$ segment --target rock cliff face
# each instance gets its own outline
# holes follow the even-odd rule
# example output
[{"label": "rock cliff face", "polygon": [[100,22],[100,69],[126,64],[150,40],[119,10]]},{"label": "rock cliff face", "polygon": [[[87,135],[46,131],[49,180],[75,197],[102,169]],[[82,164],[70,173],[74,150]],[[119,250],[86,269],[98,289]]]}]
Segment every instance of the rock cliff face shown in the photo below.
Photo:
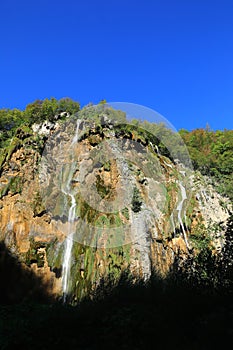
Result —
[{"label": "rock cliff face", "polygon": [[226,199],[220,197],[201,175],[194,172],[163,153],[150,135],[131,125],[115,124],[104,116],[100,116],[101,123],[89,122],[77,115],[67,123],[51,125],[45,131],[48,137],[42,157],[37,147],[36,137],[43,135],[45,126],[35,126],[28,135],[23,131],[18,136],[18,140],[6,156],[1,170],[0,229],[0,237],[12,253],[17,256],[21,263],[30,267],[39,276],[49,283],[50,293],[65,300],[75,300],[80,299],[96,287],[101,279],[107,276],[116,280],[124,270],[136,277],[149,278],[153,269],[163,275],[167,274],[177,255],[187,256],[190,250],[198,249],[198,240],[201,231],[209,235],[216,249],[220,249],[224,241],[225,224],[228,217],[227,209],[229,205]]}]

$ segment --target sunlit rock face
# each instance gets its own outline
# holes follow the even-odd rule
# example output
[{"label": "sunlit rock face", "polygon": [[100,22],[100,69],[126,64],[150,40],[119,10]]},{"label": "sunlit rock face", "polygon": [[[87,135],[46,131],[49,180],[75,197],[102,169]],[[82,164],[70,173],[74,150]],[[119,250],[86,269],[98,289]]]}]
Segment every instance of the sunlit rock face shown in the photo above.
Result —
[{"label": "sunlit rock face", "polygon": [[[192,239],[205,227],[206,231],[215,222],[215,232],[211,231],[213,241],[220,250],[224,237],[225,223],[228,217],[227,210],[227,203],[209,187],[205,188],[205,180],[180,162],[176,161],[156,143],[155,136],[136,126],[113,122],[110,115],[99,115],[97,119],[88,118],[88,111],[84,117],[76,116],[68,123],[49,126],[50,136],[46,144],[42,157],[36,148],[22,144],[13,151],[3,165],[1,173],[0,228],[0,237],[11,251],[24,264],[28,266],[50,283],[50,293],[65,301],[78,300],[96,288],[103,277],[117,279],[124,270],[137,278],[149,279],[153,269],[163,276],[168,273],[178,254],[185,258],[191,249],[196,249]],[[42,131],[35,129],[34,136]]]}]

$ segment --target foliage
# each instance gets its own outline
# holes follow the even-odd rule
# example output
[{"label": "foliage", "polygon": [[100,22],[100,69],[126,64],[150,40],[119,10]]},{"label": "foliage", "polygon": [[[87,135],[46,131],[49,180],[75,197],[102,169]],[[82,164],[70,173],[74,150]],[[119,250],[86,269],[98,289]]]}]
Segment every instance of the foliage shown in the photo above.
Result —
[{"label": "foliage", "polygon": [[37,191],[33,199],[32,204],[32,208],[34,215],[35,216],[39,216],[43,213],[45,212],[45,208],[39,191]]},{"label": "foliage", "polygon": [[[184,281],[182,283],[172,274],[165,279],[160,279],[155,273],[147,284],[142,281],[134,282],[127,276],[122,276],[117,286],[113,286],[111,281],[105,281],[100,285],[94,300],[87,299],[82,301],[77,307],[62,305],[58,303],[49,304],[29,301],[15,305],[4,305],[0,305],[0,348],[7,350],[19,347],[23,349],[61,349],[65,347],[72,349],[157,349],[176,349],[185,350],[227,348],[232,343],[233,305],[232,293],[214,293],[211,289],[199,288]],[[41,333],[38,338],[38,329]]]},{"label": "foliage", "polygon": [[220,267],[221,267],[220,274],[219,274],[224,282],[224,285],[225,283],[229,289],[230,287],[232,291],[233,289],[233,214],[228,218],[227,229],[225,235],[225,242],[222,253]]},{"label": "foliage", "polygon": [[32,103],[27,105],[24,113],[26,118],[30,125],[34,123],[39,123],[45,121],[43,120],[53,121],[56,119],[58,114],[64,112],[70,115],[75,113],[79,111],[80,107],[79,103],[74,101],[69,98],[64,98],[60,100],[54,98],[50,98],[52,99],[37,100]]},{"label": "foliage", "polygon": [[3,149],[8,146],[11,140],[11,139],[14,135],[17,128],[18,127],[22,124],[23,120],[23,112],[20,111],[16,109],[11,110],[7,109],[3,109],[1,110],[0,111],[0,150]]},{"label": "foliage", "polygon": [[221,252],[217,253],[212,245],[210,236],[206,230],[200,227],[195,235],[190,237],[193,245],[194,249],[189,255],[187,259],[183,260],[178,256],[176,257],[176,261],[173,267],[173,274],[180,280],[186,280],[189,284],[201,289],[205,286],[207,293],[209,290],[214,291],[225,291],[233,292],[233,215],[231,215],[227,222],[227,229],[225,235],[225,243]]},{"label": "foliage", "polygon": [[219,192],[233,200],[233,185],[232,187],[233,179],[233,130],[213,131],[208,128],[206,129],[197,129],[190,132],[183,129],[179,132],[184,141],[187,146],[193,165],[194,169],[199,170],[204,175],[211,176],[213,183]]},{"label": "foliage", "polygon": [[40,152],[43,150],[44,141],[39,135],[34,136],[31,126],[35,123],[41,123],[46,120],[50,121],[61,120],[70,115],[77,113],[80,109],[80,104],[77,102],[69,98],[63,98],[59,100],[54,98],[48,99],[47,98],[43,100],[37,100],[27,105],[24,111],[17,109],[8,109],[4,108],[0,110],[0,168],[6,159],[11,156],[12,152],[23,143],[25,144],[29,144]]},{"label": "foliage", "polygon": [[101,104],[95,105],[90,104],[84,107],[79,113],[79,117],[90,122],[92,124],[96,126],[104,126],[106,123],[111,124],[109,123],[116,124],[121,124],[126,122],[126,117],[125,113],[121,111],[115,110],[109,106],[104,103],[99,103]]}]

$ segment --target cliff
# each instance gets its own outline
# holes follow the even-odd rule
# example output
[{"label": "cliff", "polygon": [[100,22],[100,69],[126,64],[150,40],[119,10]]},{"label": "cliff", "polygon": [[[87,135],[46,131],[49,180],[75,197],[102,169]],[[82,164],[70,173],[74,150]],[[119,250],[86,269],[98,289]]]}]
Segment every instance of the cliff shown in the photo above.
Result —
[{"label": "cliff", "polygon": [[21,126],[13,138],[2,159],[0,183],[0,238],[21,263],[31,269],[46,283],[50,294],[65,301],[78,300],[95,289],[102,279],[109,278],[116,281],[124,271],[136,278],[149,279],[153,270],[164,277],[170,270],[177,256],[185,260],[190,254],[198,254],[202,241],[207,241],[214,254],[223,248],[227,220],[229,216],[230,204],[228,200],[217,193],[205,177],[193,170],[189,162],[184,161],[185,147],[176,137],[172,142],[173,133],[169,130],[166,138],[146,127],[128,122],[122,112],[99,106],[86,109],[70,117],[52,122],[43,122],[27,127]]}]

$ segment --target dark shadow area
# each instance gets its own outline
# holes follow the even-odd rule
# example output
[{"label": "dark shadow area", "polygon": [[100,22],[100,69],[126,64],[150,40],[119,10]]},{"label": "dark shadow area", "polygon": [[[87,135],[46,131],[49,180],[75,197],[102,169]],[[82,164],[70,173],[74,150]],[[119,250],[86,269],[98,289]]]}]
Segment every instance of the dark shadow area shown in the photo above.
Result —
[{"label": "dark shadow area", "polygon": [[118,285],[113,289],[110,284],[104,283],[104,292],[101,288],[94,301],[87,300],[74,307],[57,304],[48,305],[28,302],[12,306],[1,306],[0,311],[1,326],[0,343],[0,349],[14,349],[18,348],[27,349],[119,349],[170,349],[201,350],[222,348],[227,349],[233,340],[233,295],[226,292],[211,292],[207,290],[174,283],[173,277],[162,280],[154,275],[151,281],[147,285],[142,282],[132,285],[130,281],[123,277]]},{"label": "dark shadow area", "polygon": [[[183,264],[175,264],[166,278],[159,277],[155,271],[147,284],[140,280],[136,283],[126,274],[122,276],[118,284],[114,285],[111,281],[102,281],[92,298],[84,300],[75,306],[63,305],[59,303],[49,303],[39,302],[32,298],[26,299],[22,302],[14,305],[0,305],[0,349],[8,350],[18,348],[26,349],[127,349],[158,349],[162,350],[171,349],[186,350],[231,349],[233,342],[233,307],[232,249],[232,244],[223,250],[223,255],[220,260],[210,255],[207,248],[198,259],[192,256]],[[16,289],[18,274],[23,273],[7,255],[1,255],[1,282],[8,283],[9,271],[15,271],[8,289],[0,296],[7,299],[6,293]],[[232,238],[232,225],[229,225],[226,237],[226,242]],[[27,274],[22,274],[18,281],[26,280],[30,280]],[[7,267],[8,273],[2,273],[3,266]],[[33,284],[38,282],[32,278]],[[23,286],[31,284],[23,282]]]},{"label": "dark shadow area", "polygon": [[20,263],[18,259],[9,251],[4,242],[0,242],[0,304],[14,304],[27,301],[33,301],[46,303],[53,301],[49,295],[49,285],[45,284],[42,279],[35,275],[33,271],[24,264]]}]

